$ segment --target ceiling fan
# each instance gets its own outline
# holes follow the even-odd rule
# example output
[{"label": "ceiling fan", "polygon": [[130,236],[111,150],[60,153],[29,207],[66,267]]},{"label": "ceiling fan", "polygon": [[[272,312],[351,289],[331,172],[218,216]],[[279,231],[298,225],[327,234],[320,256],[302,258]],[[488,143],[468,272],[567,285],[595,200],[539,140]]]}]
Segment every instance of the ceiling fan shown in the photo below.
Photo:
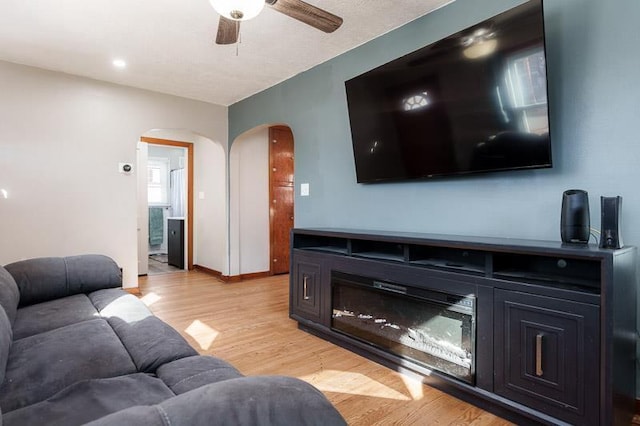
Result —
[{"label": "ceiling fan", "polygon": [[343,19],[331,13],[300,0],[210,0],[211,4],[220,16],[216,40],[216,44],[232,44],[237,42],[240,28],[240,22],[257,16],[263,8],[265,4],[279,12],[327,33],[331,33],[341,26]]}]

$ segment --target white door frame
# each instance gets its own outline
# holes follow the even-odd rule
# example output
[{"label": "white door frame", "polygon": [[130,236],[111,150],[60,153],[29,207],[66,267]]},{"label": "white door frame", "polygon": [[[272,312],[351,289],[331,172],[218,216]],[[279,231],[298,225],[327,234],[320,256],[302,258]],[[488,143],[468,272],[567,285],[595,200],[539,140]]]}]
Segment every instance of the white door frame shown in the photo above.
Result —
[{"label": "white door frame", "polygon": [[137,179],[137,229],[138,275],[139,276],[148,274],[148,205],[147,165],[148,157],[148,144],[140,141],[137,144],[137,163],[136,167]]},{"label": "white door frame", "polygon": [[[194,143],[141,136],[138,146],[144,145],[146,150],[146,155],[144,159],[144,170],[146,171],[146,165],[148,158],[148,144],[169,146],[182,148],[186,148],[186,162],[185,166],[187,175],[186,180],[185,229],[185,269],[191,270],[194,269],[193,263],[194,251],[194,198],[193,194],[194,180]],[[143,220],[145,224],[139,224],[138,241],[138,263],[146,262],[146,273],[148,273],[148,212],[147,189],[147,176],[145,171],[144,176],[144,188],[138,188],[138,209],[142,209],[142,203],[144,202],[145,212],[139,212],[139,218]],[[140,148],[138,151],[138,159],[140,159]],[[146,254],[142,259],[143,249]],[[143,275],[139,268],[138,275]],[[142,249],[141,245],[146,245],[146,248]]]}]

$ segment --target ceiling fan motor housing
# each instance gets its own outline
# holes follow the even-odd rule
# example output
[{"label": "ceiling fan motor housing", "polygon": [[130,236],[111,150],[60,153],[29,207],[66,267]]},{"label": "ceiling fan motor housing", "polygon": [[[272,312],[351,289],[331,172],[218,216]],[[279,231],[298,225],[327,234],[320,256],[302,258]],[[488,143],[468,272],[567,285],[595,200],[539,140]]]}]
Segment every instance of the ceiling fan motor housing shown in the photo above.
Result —
[{"label": "ceiling fan motor housing", "polygon": [[209,0],[212,6],[221,16],[231,20],[238,21],[248,20],[253,18],[261,12],[265,5],[264,0]]},{"label": "ceiling fan motor housing", "polygon": [[209,0],[214,8],[220,15],[216,43],[224,45],[236,43],[238,39],[240,22],[251,19],[256,16],[266,4],[278,12],[327,33],[331,33],[340,27],[343,21],[340,17],[310,4],[303,0]]}]

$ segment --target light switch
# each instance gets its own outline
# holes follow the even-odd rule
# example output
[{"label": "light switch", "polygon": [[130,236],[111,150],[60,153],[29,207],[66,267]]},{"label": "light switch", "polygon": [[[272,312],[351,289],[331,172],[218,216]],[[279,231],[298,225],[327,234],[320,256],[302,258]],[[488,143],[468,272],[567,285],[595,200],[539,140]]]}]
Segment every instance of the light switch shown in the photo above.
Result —
[{"label": "light switch", "polygon": [[300,195],[303,196],[309,196],[309,183],[301,183],[300,188]]},{"label": "light switch", "polygon": [[205,199],[205,195],[204,191],[199,191],[198,196],[198,197],[200,200],[204,200]]}]

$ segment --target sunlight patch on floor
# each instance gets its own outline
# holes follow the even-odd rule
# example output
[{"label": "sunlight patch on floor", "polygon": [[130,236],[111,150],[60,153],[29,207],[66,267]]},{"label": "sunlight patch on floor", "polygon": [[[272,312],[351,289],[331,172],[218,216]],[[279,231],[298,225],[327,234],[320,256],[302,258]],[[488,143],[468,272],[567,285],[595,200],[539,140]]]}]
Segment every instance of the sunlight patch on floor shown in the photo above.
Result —
[{"label": "sunlight patch on floor", "polygon": [[301,379],[309,382],[322,391],[327,392],[345,393],[349,394],[381,398],[400,400],[406,401],[412,399],[413,393],[409,396],[398,391],[370,378],[363,374],[352,372],[333,370],[325,370],[306,376],[300,377]]},{"label": "sunlight patch on floor", "polygon": [[194,320],[185,330],[186,333],[194,339],[195,339],[198,344],[202,350],[208,350],[211,346],[213,342],[219,334],[219,332],[211,327],[198,320]]},{"label": "sunlight patch on floor", "polygon": [[397,376],[403,381],[405,386],[407,390],[410,394],[413,400],[421,400],[424,396],[424,388],[422,382],[416,379],[400,374]]},{"label": "sunlight patch on floor", "polygon": [[153,292],[150,292],[139,299],[147,306],[151,306],[162,298],[162,297],[157,294]]}]

